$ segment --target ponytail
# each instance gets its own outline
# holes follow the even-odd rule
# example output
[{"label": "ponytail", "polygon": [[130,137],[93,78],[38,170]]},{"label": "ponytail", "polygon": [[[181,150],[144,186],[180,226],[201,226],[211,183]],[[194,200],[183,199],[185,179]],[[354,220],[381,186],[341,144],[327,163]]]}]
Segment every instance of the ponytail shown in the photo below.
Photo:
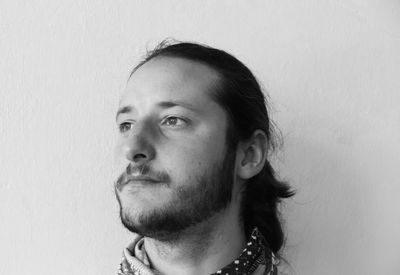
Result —
[{"label": "ponytail", "polygon": [[267,161],[262,171],[257,175],[249,180],[244,191],[244,195],[242,207],[242,217],[244,221],[246,234],[249,235],[254,227],[257,227],[263,235],[272,251],[276,254],[282,246],[284,241],[284,235],[279,216],[277,205],[282,199],[291,197],[294,193],[287,183],[279,181],[274,175],[273,169],[269,162]]}]

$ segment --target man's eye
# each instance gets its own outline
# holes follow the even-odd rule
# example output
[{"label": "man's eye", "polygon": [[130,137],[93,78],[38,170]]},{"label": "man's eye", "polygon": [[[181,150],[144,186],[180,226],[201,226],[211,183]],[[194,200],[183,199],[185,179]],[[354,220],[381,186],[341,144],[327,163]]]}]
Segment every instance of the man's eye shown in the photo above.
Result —
[{"label": "man's eye", "polygon": [[183,126],[185,125],[186,121],[180,118],[172,116],[166,118],[162,121],[162,125],[170,126],[174,127],[178,127]]},{"label": "man's eye", "polygon": [[126,132],[132,129],[133,124],[128,122],[124,122],[124,123],[119,124],[119,131],[122,133]]}]

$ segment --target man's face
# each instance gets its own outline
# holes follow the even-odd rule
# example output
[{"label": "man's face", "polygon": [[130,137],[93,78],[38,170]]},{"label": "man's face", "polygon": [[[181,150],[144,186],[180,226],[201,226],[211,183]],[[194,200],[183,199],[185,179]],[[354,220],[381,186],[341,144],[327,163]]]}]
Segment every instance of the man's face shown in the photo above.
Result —
[{"label": "man's face", "polygon": [[179,58],[162,57],[153,59],[143,65],[131,76],[121,100],[117,122],[120,131],[119,136],[118,151],[121,157],[127,160],[127,168],[116,182],[116,194],[120,204],[122,221],[129,230],[148,236],[161,239],[211,217],[217,212],[227,206],[231,197],[235,159],[235,153],[226,147],[227,114],[210,96],[218,79],[215,71],[203,64]]}]

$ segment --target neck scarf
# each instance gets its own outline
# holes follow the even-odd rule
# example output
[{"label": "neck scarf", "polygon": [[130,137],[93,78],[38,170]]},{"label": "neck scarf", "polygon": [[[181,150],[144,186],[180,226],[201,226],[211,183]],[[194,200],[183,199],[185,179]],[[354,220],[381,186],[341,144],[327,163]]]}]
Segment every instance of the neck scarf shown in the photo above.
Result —
[{"label": "neck scarf", "polygon": [[[252,233],[244,249],[238,258],[223,268],[210,275],[224,274],[225,275],[273,275],[277,274],[277,263],[276,258],[272,251],[269,248],[264,238],[256,227],[252,232]],[[137,236],[132,244],[128,248],[124,250],[122,261],[117,275],[159,275],[159,272],[151,268],[150,263],[148,259],[143,245],[144,240],[141,236]]]}]

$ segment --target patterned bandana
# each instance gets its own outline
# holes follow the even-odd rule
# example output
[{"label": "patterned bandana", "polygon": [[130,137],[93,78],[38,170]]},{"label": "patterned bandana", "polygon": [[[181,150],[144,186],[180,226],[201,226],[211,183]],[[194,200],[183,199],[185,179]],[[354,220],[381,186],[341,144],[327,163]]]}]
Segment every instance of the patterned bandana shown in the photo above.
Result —
[{"label": "patterned bandana", "polygon": [[[220,274],[227,275],[277,275],[277,262],[274,254],[268,247],[264,238],[257,228],[254,228],[246,246],[238,258],[223,268],[210,275],[216,275]],[[150,264],[143,246],[144,240],[141,236],[136,236],[132,244],[128,248],[124,250],[122,261],[117,275],[159,275],[160,273],[150,267]]]}]

